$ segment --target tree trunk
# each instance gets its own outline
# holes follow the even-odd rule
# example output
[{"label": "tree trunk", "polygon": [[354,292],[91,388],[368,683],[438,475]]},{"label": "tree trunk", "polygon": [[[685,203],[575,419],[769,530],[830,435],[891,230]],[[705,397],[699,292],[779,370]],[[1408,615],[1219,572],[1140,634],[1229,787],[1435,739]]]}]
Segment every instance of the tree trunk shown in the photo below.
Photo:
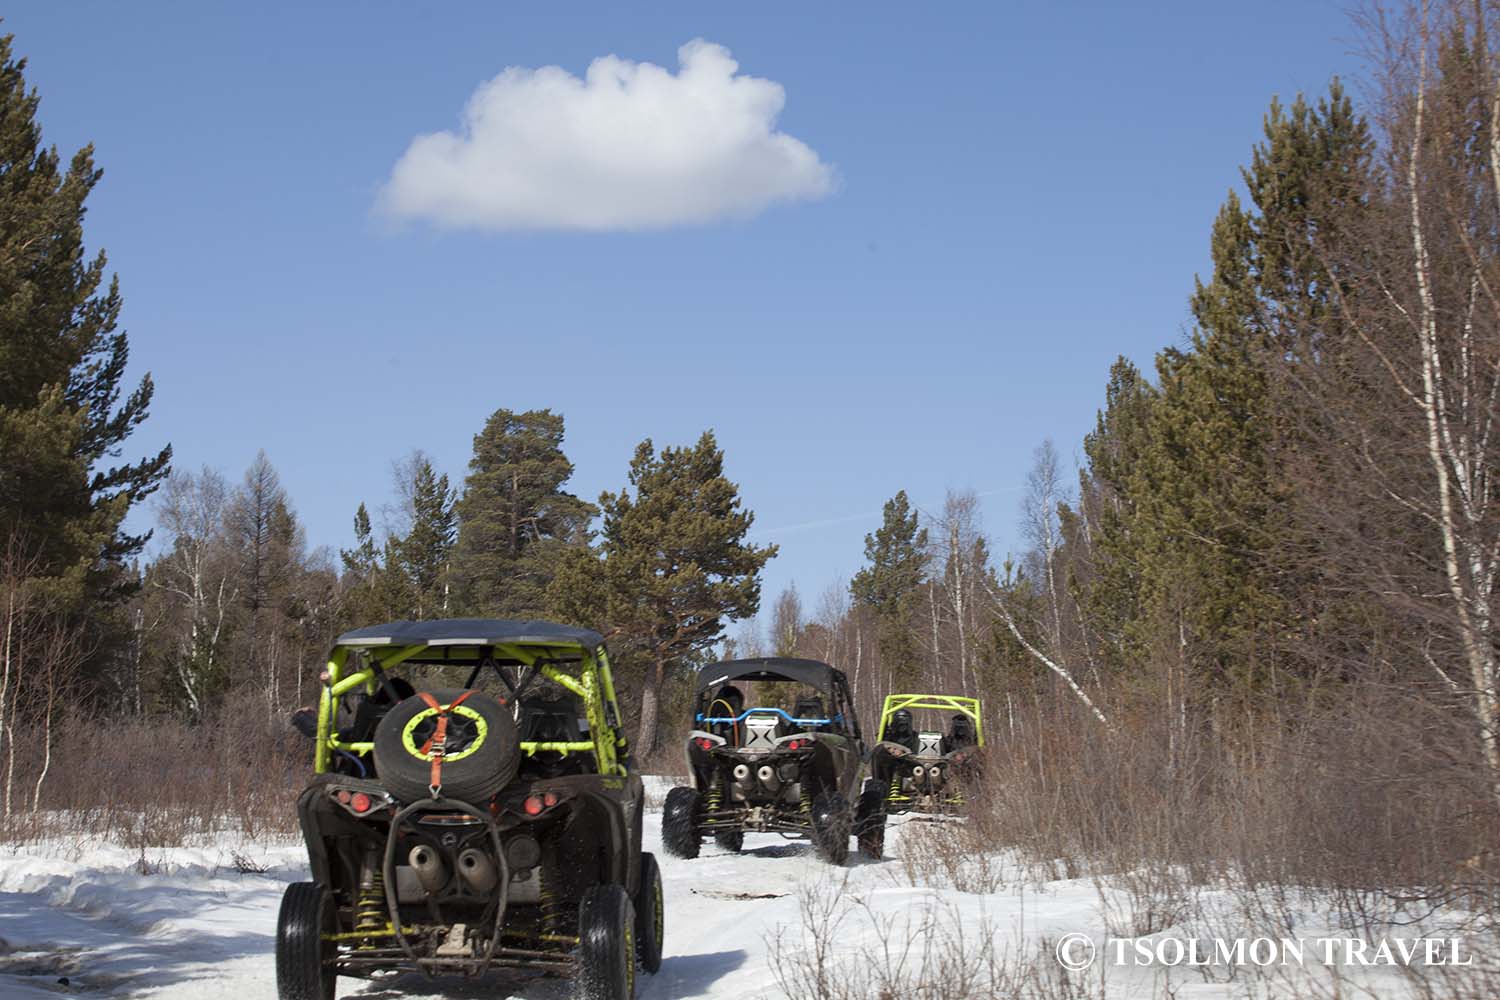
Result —
[{"label": "tree trunk", "polygon": [[12,692],[11,703],[7,708],[5,733],[6,741],[6,774],[4,783],[3,806],[3,815],[8,819],[12,813],[12,800],[14,785],[16,750],[16,731],[17,697]]},{"label": "tree trunk", "polygon": [[931,619],[932,657],[932,671],[931,676],[933,680],[929,683],[920,683],[914,686],[924,688],[940,684],[941,657],[940,648],[939,622],[938,609],[936,595],[937,583],[928,583],[928,588]]},{"label": "tree trunk", "polygon": [[50,688],[46,711],[43,717],[43,754],[42,765],[33,789],[31,804],[31,812],[36,813],[39,809],[40,797],[44,783],[50,769],[52,750],[51,733],[54,708],[54,698]]},{"label": "tree trunk", "polygon": [[1045,666],[1063,680],[1074,694],[1090,711],[1097,719],[1107,727],[1113,727],[1108,718],[1097,706],[1077,682],[1070,671],[1058,661],[1049,657],[1038,649],[1023,636],[1000,595],[992,591],[992,595],[1003,622],[1021,646]]},{"label": "tree trunk", "polygon": [[657,724],[659,709],[659,692],[665,677],[665,659],[657,659],[654,664],[652,675],[642,692],[641,714],[634,756],[638,762],[647,760],[657,750]]},{"label": "tree trunk", "polygon": [[13,653],[15,637],[15,620],[17,612],[15,597],[15,583],[10,584],[7,595],[7,608],[3,646],[3,654],[0,658],[3,663],[3,671],[0,671],[0,741],[8,742],[10,737],[9,726],[8,698],[12,672]]},{"label": "tree trunk", "polygon": [[[1482,750],[1489,772],[1493,796],[1500,802],[1500,711],[1495,694],[1496,673],[1486,580],[1491,577],[1474,539],[1463,536],[1449,472],[1450,465],[1461,474],[1467,464],[1462,460],[1475,449],[1455,445],[1449,430],[1443,367],[1438,338],[1439,313],[1433,291],[1431,265],[1423,223],[1419,190],[1419,159],[1422,146],[1427,74],[1426,40],[1424,36],[1414,111],[1414,125],[1407,170],[1413,262],[1420,308],[1417,324],[1422,380],[1419,406],[1426,425],[1426,445],[1437,493],[1436,519],[1443,547],[1444,570],[1457,617],[1459,635],[1474,687],[1474,711],[1479,723]],[[1468,579],[1461,565],[1461,549],[1471,554]],[[1467,499],[1462,493],[1466,482],[1459,478],[1460,503]],[[1475,600],[1474,589],[1479,589],[1481,600]]]}]

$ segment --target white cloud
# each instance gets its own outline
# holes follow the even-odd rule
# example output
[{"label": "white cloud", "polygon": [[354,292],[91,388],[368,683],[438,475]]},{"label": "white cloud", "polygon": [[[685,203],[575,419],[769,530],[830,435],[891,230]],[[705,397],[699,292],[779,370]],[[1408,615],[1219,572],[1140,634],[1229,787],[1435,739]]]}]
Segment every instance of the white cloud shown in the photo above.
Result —
[{"label": "white cloud", "polygon": [[753,215],[776,202],[821,198],[834,188],[834,171],[805,143],[774,128],[786,97],[781,84],[742,74],[727,48],[698,39],[679,48],[679,72],[609,56],[594,59],[582,80],[555,65],[537,69],[509,68],[477,89],[464,109],[460,131],[418,135],[396,164],[380,196],[380,207],[394,217],[428,221],[442,227],[494,230],[539,229],[601,230],[657,228]]}]

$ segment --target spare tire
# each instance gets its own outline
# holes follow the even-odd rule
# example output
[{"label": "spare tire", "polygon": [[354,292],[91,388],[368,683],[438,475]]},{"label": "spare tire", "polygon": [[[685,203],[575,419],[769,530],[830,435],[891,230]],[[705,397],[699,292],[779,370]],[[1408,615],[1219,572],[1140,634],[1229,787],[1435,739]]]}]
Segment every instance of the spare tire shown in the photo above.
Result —
[{"label": "spare tire", "polygon": [[479,691],[436,690],[425,693],[440,707],[435,709],[421,693],[398,703],[381,720],[375,732],[373,753],[377,776],[384,787],[399,800],[410,802],[431,797],[433,766],[432,742],[441,717],[446,715],[445,748],[439,772],[442,796],[481,806],[515,778],[520,762],[520,751],[515,723],[509,711],[493,698]]}]

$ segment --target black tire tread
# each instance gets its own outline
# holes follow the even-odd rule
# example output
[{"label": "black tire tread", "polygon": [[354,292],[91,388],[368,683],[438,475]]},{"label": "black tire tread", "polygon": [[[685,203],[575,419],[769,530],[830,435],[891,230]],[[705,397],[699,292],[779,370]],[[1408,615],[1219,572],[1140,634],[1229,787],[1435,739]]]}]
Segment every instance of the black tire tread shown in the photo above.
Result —
[{"label": "black tire tread", "polygon": [[280,1000],[334,1000],[336,975],[323,967],[323,934],[328,915],[324,907],[332,907],[332,901],[324,887],[313,882],[291,883],[284,893],[278,917],[276,948],[277,993]]},{"label": "black tire tread", "polygon": [[[644,851],[640,856],[639,887],[633,902],[636,925],[636,953],[641,966],[647,973],[654,974],[660,970],[662,960],[664,929],[664,902],[660,869],[653,854]],[[662,919],[662,924],[658,926],[657,919]]]},{"label": "black tire tread", "polygon": [[635,918],[630,898],[624,887],[613,883],[592,886],[584,895],[579,908],[579,959],[575,990],[578,1000],[634,1000],[636,955],[633,943]]},{"label": "black tire tread", "polygon": [[679,858],[692,859],[700,855],[701,841],[697,827],[697,816],[701,799],[700,793],[694,788],[687,786],[678,786],[669,790],[663,807],[662,828],[662,844],[667,853]]},{"label": "black tire tread", "polygon": [[849,847],[850,823],[847,804],[842,795],[835,791],[824,791],[815,796],[812,807],[813,839],[818,854],[830,864],[841,866],[847,862]]}]

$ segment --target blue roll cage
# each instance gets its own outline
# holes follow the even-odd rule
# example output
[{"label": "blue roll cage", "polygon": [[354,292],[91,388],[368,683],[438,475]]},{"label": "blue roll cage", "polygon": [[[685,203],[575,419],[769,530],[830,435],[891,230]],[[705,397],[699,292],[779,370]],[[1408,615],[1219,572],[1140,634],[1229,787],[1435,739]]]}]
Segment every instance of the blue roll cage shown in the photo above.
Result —
[{"label": "blue roll cage", "polygon": [[732,724],[744,721],[750,714],[774,714],[778,715],[795,725],[809,726],[816,725],[843,724],[843,717],[840,715],[822,719],[796,718],[780,708],[762,707],[745,709],[741,714],[735,717],[707,717],[701,713],[697,714],[695,721],[712,724],[726,723]]}]

